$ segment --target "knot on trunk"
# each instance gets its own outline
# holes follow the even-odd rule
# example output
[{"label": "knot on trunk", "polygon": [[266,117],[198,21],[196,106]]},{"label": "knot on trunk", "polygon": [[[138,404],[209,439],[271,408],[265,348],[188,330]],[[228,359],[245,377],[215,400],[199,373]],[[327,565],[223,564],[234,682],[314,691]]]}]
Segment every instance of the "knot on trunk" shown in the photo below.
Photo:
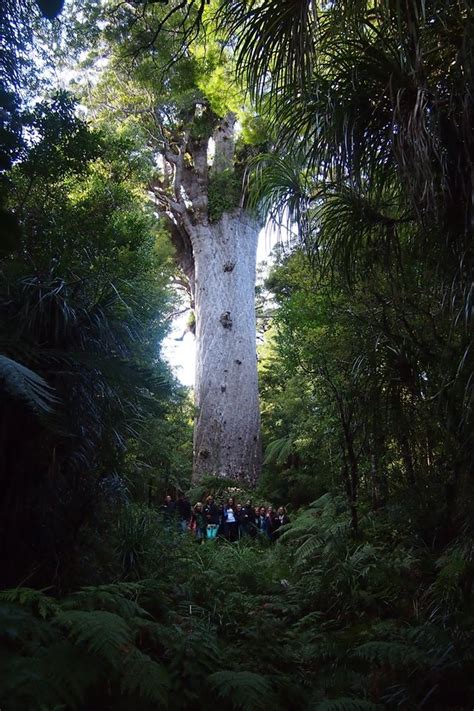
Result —
[{"label": "knot on trunk", "polygon": [[232,327],[232,321],[229,310],[221,314],[220,318],[220,322],[222,325],[224,329],[231,329]]},{"label": "knot on trunk", "polygon": [[224,264],[223,268],[224,272],[232,272],[234,268],[235,264],[234,262],[228,261]]}]

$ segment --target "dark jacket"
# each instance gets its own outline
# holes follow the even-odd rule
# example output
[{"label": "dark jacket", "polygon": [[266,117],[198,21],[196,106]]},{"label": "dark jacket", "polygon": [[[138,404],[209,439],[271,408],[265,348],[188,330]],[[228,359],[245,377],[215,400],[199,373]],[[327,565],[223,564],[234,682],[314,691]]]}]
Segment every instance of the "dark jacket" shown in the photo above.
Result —
[{"label": "dark jacket", "polygon": [[256,520],[256,513],[252,506],[244,506],[242,509],[242,521],[246,526],[250,527],[251,525],[255,526]]},{"label": "dark jacket", "polygon": [[176,512],[176,506],[174,502],[173,501],[167,502],[166,501],[160,506],[159,510],[160,512],[163,516],[168,518],[174,516]]},{"label": "dark jacket", "polygon": [[204,513],[208,524],[219,524],[220,514],[218,506],[213,501],[211,504],[207,504],[204,508]]},{"label": "dark jacket", "polygon": [[190,521],[192,513],[191,505],[188,499],[184,498],[182,499],[178,499],[176,506],[177,513],[180,520]]}]

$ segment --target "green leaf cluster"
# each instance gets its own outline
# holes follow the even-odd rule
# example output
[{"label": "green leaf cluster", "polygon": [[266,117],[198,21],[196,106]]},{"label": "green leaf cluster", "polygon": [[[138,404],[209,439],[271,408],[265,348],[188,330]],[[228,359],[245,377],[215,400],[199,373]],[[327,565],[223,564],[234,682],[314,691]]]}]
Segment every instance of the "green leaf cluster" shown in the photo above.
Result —
[{"label": "green leaf cluster", "polygon": [[208,215],[211,222],[218,222],[225,212],[230,212],[238,207],[241,197],[241,181],[238,175],[231,169],[227,169],[221,172],[211,173],[208,186]]}]

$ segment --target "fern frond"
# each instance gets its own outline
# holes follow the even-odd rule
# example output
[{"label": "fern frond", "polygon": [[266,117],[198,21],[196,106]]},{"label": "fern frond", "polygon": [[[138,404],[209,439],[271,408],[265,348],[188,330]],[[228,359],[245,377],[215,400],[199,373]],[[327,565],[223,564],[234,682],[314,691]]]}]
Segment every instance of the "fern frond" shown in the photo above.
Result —
[{"label": "fern frond", "polygon": [[166,706],[166,696],[168,692],[170,684],[168,675],[165,669],[148,656],[137,649],[133,649],[124,660],[124,673],[121,680],[121,689],[123,694],[160,704],[164,707]]},{"label": "fern frond", "polygon": [[333,493],[328,492],[324,494],[310,504],[311,509],[318,510],[324,509],[328,506],[332,505],[334,500]]},{"label": "fern frond", "polygon": [[279,465],[284,464],[287,459],[293,450],[293,438],[290,436],[274,440],[268,444],[265,453],[264,464],[275,464]]},{"label": "fern frond", "polygon": [[66,629],[69,635],[76,643],[81,644],[90,652],[110,662],[116,662],[119,655],[129,648],[132,640],[131,630],[125,621],[115,613],[97,610],[90,611],[74,610],[66,610],[58,613],[54,619],[55,623]]},{"label": "fern frond", "polygon": [[303,564],[317,552],[321,552],[324,546],[324,540],[319,536],[315,534],[311,535],[309,534],[304,541],[300,544],[295,552],[295,560],[297,564]]},{"label": "fern frond", "polygon": [[7,655],[3,652],[0,656],[0,698],[1,708],[6,711],[29,710],[37,710],[40,703],[50,710],[62,702],[51,685],[48,685],[42,677],[41,670],[41,660],[34,656]]},{"label": "fern frond", "polygon": [[132,596],[136,597],[139,594],[141,587],[135,584],[121,583],[111,585],[95,586],[85,587],[71,595],[63,601],[61,606],[63,610],[71,609],[90,610],[102,610],[112,612],[127,620],[137,616],[150,617],[149,613],[134,600]]},{"label": "fern frond", "polygon": [[262,675],[246,671],[229,671],[216,672],[207,677],[211,685],[217,692],[220,697],[233,704],[235,708],[241,709],[241,711],[264,711],[271,707],[272,689],[269,680]]},{"label": "fern frond", "polygon": [[60,608],[58,603],[52,598],[48,596],[41,590],[37,590],[26,587],[19,587],[0,591],[0,602],[7,602],[17,604],[32,611],[37,611],[40,617],[45,619],[53,614],[57,613]]},{"label": "fern frond", "polygon": [[353,693],[362,694],[366,693],[370,684],[370,678],[366,674],[360,673],[348,668],[345,665],[341,668],[331,668],[331,672],[323,677],[318,683],[324,689],[331,693],[337,693],[345,689],[349,690]]},{"label": "fern frond", "polygon": [[40,645],[50,643],[58,637],[57,630],[48,621],[40,619],[30,611],[12,603],[2,603],[0,606],[0,638],[20,644],[24,650],[31,650]]}]

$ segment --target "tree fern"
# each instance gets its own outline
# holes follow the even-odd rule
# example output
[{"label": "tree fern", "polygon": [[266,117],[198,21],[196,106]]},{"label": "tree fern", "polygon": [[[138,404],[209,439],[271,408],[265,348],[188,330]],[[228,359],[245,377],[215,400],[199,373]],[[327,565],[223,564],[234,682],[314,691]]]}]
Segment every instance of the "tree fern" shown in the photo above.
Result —
[{"label": "tree fern", "polygon": [[270,442],[267,446],[265,453],[264,464],[275,464],[279,465],[284,464],[288,457],[293,452],[293,438],[290,436],[277,439]]}]

